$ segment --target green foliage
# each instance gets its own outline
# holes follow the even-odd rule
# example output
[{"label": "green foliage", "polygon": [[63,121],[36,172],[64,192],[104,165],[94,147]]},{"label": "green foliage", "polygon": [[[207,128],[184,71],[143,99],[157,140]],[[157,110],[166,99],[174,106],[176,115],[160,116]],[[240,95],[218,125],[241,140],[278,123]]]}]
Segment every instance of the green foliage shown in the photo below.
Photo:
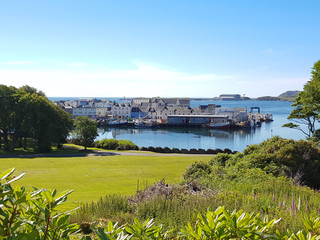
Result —
[{"label": "green foliage", "polygon": [[95,147],[96,147],[109,150],[137,150],[139,149],[138,146],[129,140],[125,140],[107,139],[103,139],[95,142]]},{"label": "green foliage", "polygon": [[93,145],[94,139],[98,136],[96,122],[92,121],[89,117],[83,116],[77,116],[74,122],[74,125],[73,138],[79,141],[85,148],[86,151],[87,147]]},{"label": "green foliage", "polygon": [[[288,117],[288,119],[292,119],[299,124],[286,124],[282,126],[297,129],[303,132],[307,137],[312,137],[316,130],[315,125],[316,122],[319,121],[320,111],[320,59],[314,65],[311,72],[311,80],[307,82],[304,86],[304,90],[299,93],[295,99],[295,102],[291,105],[296,108],[294,108]],[[301,126],[301,124],[307,126],[308,131],[304,130]]]},{"label": "green foliage", "polygon": [[68,224],[69,212],[63,213],[56,213],[55,208],[66,201],[68,195],[73,191],[68,191],[58,195],[56,190],[50,190],[34,188],[34,191],[28,191],[24,188],[17,185],[13,188],[11,184],[23,177],[24,173],[16,177],[12,176],[14,172],[14,169],[10,169],[0,174],[0,238],[3,239],[54,239],[69,239],[70,234],[75,233],[79,227],[75,224]]},{"label": "green foliage", "polygon": [[[4,85],[0,85],[0,143],[3,138],[4,147],[5,151],[12,151],[18,147],[22,147],[26,150],[26,139],[31,138],[34,142],[34,150],[41,152],[46,152],[50,151],[53,144],[57,144],[58,145],[64,142],[72,127],[72,120],[71,115],[62,110],[61,108],[55,105],[45,97],[43,92],[38,91],[34,88],[28,86],[24,86],[18,89],[12,87],[8,87]],[[22,138],[25,141],[22,143]]]},{"label": "green foliage", "polygon": [[229,178],[233,174],[239,176],[239,172],[246,171],[246,169],[260,169],[269,174],[276,176],[286,176],[292,178],[298,183],[307,185],[314,188],[320,188],[320,152],[316,145],[316,143],[302,140],[297,141],[288,139],[284,139],[276,136],[261,143],[256,145],[252,145],[248,147],[242,152],[234,155],[226,154],[217,154],[208,164],[204,163],[195,163],[190,167],[188,167],[184,176],[187,179],[203,177],[203,173],[207,176],[217,174],[219,175],[219,172],[229,172]]},{"label": "green foliage", "polygon": [[260,214],[248,213],[242,210],[230,212],[223,207],[219,207],[214,211],[200,211],[197,216],[195,222],[186,224],[180,233],[172,233],[172,231],[165,231],[161,225],[156,225],[152,218],[145,221],[140,221],[135,218],[132,224],[128,223],[119,227],[110,220],[106,226],[99,226],[93,229],[95,234],[91,237],[86,235],[80,239],[85,240],[98,239],[102,240],[131,239],[188,239],[192,240],[203,239],[218,239],[222,240],[235,239],[252,239],[307,240],[320,240],[320,235],[319,218],[309,218],[304,220],[304,229],[296,232],[289,231],[279,231],[276,227],[280,219],[273,219],[269,220],[268,217],[261,217]]}]

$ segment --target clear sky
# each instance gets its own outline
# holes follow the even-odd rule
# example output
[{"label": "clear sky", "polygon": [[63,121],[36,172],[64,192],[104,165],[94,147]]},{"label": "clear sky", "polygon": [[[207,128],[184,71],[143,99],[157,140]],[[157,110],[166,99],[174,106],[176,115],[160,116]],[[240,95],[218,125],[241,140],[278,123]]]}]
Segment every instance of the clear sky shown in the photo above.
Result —
[{"label": "clear sky", "polygon": [[287,90],[301,90],[310,77],[310,70],[314,63],[320,59],[320,0],[242,0],[198,0],[121,0],[117,1],[99,0],[10,1],[0,0],[0,84],[11,85],[18,87],[27,84],[45,92],[48,97],[60,96],[83,97],[150,97],[154,96],[171,97],[213,97],[228,93],[238,93],[253,97],[270,95],[274,97]]}]

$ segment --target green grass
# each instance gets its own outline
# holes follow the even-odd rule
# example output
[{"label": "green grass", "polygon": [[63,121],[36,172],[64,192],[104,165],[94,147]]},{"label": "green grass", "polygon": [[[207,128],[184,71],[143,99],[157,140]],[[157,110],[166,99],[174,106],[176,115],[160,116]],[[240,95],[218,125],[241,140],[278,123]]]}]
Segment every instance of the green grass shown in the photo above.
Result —
[{"label": "green grass", "polygon": [[179,183],[182,179],[181,175],[185,172],[186,167],[195,161],[207,161],[213,157],[207,156],[168,156],[118,156],[67,157],[63,158],[56,157],[32,158],[0,158],[0,172],[12,167],[16,167],[16,174],[26,171],[27,173],[18,183],[29,188],[33,186],[40,188],[56,189],[60,191],[71,189],[76,191],[69,196],[67,207],[73,207],[82,202],[96,201],[102,196],[109,194],[118,193],[126,195],[134,194],[137,188],[138,180],[141,186],[146,183],[151,184],[155,181],[166,177],[166,181],[170,183]]}]

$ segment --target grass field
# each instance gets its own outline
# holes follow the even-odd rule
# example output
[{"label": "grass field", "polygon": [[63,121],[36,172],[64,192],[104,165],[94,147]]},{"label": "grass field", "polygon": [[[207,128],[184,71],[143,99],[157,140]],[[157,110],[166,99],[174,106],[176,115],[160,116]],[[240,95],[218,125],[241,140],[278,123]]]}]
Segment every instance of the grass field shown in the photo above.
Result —
[{"label": "grass field", "polygon": [[117,193],[125,195],[132,195],[137,189],[138,180],[141,186],[152,183],[165,177],[167,182],[172,183],[179,183],[182,179],[182,175],[188,165],[195,161],[206,161],[212,158],[211,156],[192,155],[178,156],[118,156],[66,157],[62,158],[56,157],[22,158],[0,158],[0,172],[12,167],[16,167],[16,175],[24,171],[28,173],[17,183],[28,188],[32,187],[57,189],[59,191],[73,189],[76,191],[70,195],[68,199],[69,204],[65,207],[73,207],[82,202],[95,201],[107,194]]}]

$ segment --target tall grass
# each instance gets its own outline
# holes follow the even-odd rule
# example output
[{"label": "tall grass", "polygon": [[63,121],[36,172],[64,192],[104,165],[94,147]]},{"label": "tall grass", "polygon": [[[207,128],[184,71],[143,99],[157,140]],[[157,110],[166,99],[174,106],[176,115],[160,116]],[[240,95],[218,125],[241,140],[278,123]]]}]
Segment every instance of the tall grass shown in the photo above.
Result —
[{"label": "tall grass", "polygon": [[[211,194],[206,194],[204,190],[198,192],[194,194],[186,194],[185,192],[177,191],[169,196],[156,196],[140,201],[133,201],[135,196],[108,195],[94,203],[83,205],[79,211],[73,217],[73,221],[80,223],[84,221],[92,222],[97,219],[102,219],[116,221],[122,224],[126,223],[132,223],[133,219],[137,218],[142,221],[152,218],[159,224],[163,224],[166,229],[181,229],[189,222],[194,222],[197,212],[209,209],[213,210],[220,206],[225,206],[226,209],[230,211],[242,209],[248,212],[260,212],[262,216],[267,216],[270,218],[282,218],[277,227],[281,231],[288,229],[292,231],[297,231],[303,228],[303,219],[307,217],[319,217],[320,197],[320,193],[314,191],[309,188],[301,186],[296,186],[289,180],[285,178],[273,178],[268,181],[257,184],[251,185],[253,190],[249,191],[250,188],[249,183],[243,184],[236,184],[231,188],[226,188],[221,186],[213,191],[211,189]],[[181,185],[175,189],[182,189]]]}]

